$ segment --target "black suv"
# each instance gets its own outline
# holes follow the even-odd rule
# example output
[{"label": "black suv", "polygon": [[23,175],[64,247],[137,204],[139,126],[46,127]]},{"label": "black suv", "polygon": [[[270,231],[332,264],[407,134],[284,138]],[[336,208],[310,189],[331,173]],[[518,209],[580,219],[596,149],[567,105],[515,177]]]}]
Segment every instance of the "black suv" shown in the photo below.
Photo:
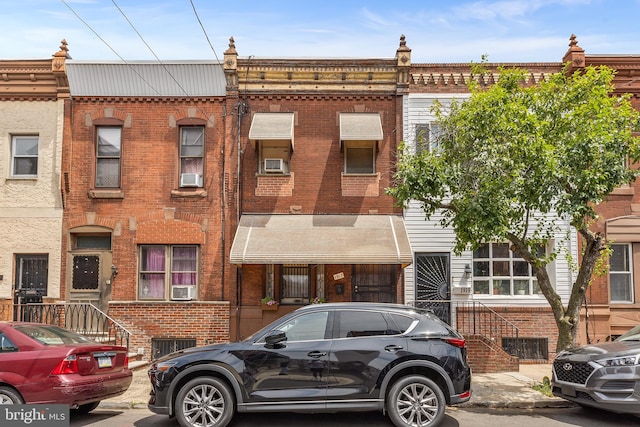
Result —
[{"label": "black suv", "polygon": [[445,406],[463,403],[470,399],[471,369],[467,366],[465,340],[461,335],[429,311],[400,305],[365,303],[332,303],[308,305],[286,315],[241,342],[190,348],[163,357],[153,362],[149,370],[152,389],[148,407],[153,412],[176,417],[181,426],[226,426],[236,412],[323,412],[384,410],[397,427],[432,427],[438,425],[444,416]]}]

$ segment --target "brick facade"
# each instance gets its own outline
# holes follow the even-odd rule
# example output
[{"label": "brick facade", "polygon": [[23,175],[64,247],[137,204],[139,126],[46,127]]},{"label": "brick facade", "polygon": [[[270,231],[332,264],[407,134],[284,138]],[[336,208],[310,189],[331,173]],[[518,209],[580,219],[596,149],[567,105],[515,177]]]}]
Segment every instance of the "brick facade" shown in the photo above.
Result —
[{"label": "brick facade", "polygon": [[[225,254],[230,250],[224,238],[234,226],[224,208],[234,201],[232,187],[227,200],[222,181],[230,175],[225,168],[224,152],[233,155],[235,149],[225,147],[230,139],[227,127],[232,120],[224,116],[225,98],[185,99],[94,98],[77,96],[67,102],[65,112],[66,126],[63,171],[65,179],[65,206],[62,253],[69,254],[63,258],[62,290],[68,301],[96,298],[95,294],[74,289],[72,263],[75,255],[96,254],[100,257],[100,297],[92,302],[133,332],[131,348],[144,348],[146,357],[151,357],[151,339],[164,337],[179,338],[196,337],[199,343],[229,341],[229,302],[235,298],[235,272],[230,268],[225,268]],[[139,245],[196,245],[198,249],[198,284],[194,301],[140,302],[139,275]],[[179,131],[181,121],[204,125],[204,182],[202,188],[181,188],[179,184]],[[119,188],[102,189],[95,186],[96,125],[121,125],[121,184]],[[81,249],[73,245],[77,235],[102,233],[110,235],[112,247],[105,251]],[[110,275],[110,264],[117,268],[117,276]]]}]

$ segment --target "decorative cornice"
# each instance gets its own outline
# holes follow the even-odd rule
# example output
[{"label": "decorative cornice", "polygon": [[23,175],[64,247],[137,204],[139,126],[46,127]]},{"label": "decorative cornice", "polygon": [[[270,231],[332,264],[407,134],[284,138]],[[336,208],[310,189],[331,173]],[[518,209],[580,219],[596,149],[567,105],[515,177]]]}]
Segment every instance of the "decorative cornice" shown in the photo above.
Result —
[{"label": "decorative cornice", "polygon": [[0,60],[0,100],[49,100],[68,97],[69,92],[68,83],[64,69],[64,62],[67,57],[66,41],[63,40],[59,52],[55,54],[53,59],[29,60]]}]

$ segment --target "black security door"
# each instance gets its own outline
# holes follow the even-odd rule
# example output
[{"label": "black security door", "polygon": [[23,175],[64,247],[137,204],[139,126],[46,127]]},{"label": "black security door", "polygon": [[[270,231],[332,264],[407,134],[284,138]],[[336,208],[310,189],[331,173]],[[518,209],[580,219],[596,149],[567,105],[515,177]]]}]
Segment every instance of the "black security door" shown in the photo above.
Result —
[{"label": "black security door", "polygon": [[450,301],[450,259],[449,254],[437,254],[421,253],[416,255],[415,269],[416,279],[416,304],[418,307],[431,309],[441,319],[451,325]]}]

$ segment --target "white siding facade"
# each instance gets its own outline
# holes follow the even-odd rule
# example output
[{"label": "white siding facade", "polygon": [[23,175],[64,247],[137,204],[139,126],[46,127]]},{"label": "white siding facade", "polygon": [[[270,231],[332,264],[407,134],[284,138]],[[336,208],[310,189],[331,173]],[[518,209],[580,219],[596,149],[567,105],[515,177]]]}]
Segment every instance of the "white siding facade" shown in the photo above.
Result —
[{"label": "white siding facade", "polygon": [[[465,278],[465,266],[471,266],[473,260],[472,251],[467,251],[458,256],[453,253],[455,235],[452,229],[443,228],[440,224],[441,215],[435,214],[427,221],[418,202],[414,202],[404,211],[405,223],[414,257],[414,263],[405,268],[405,301],[410,302],[416,300],[416,254],[425,253],[450,254],[450,266],[451,300],[478,300],[489,306],[520,306],[524,307],[541,306],[549,306],[542,294],[520,296],[516,295],[506,296],[465,293],[467,287],[472,287],[472,279]],[[403,98],[403,134],[407,143],[415,147],[416,139],[416,126],[435,122],[435,116],[431,111],[435,100],[446,106],[453,99],[463,100],[468,95],[452,94],[409,94]],[[568,221],[561,221],[561,228],[552,244],[559,254],[554,263],[548,267],[553,286],[566,304],[575,274],[570,267],[566,254],[570,254],[573,259],[577,259],[577,234],[570,227]],[[569,229],[569,239],[565,238]],[[565,246],[560,251],[558,246]]]}]

